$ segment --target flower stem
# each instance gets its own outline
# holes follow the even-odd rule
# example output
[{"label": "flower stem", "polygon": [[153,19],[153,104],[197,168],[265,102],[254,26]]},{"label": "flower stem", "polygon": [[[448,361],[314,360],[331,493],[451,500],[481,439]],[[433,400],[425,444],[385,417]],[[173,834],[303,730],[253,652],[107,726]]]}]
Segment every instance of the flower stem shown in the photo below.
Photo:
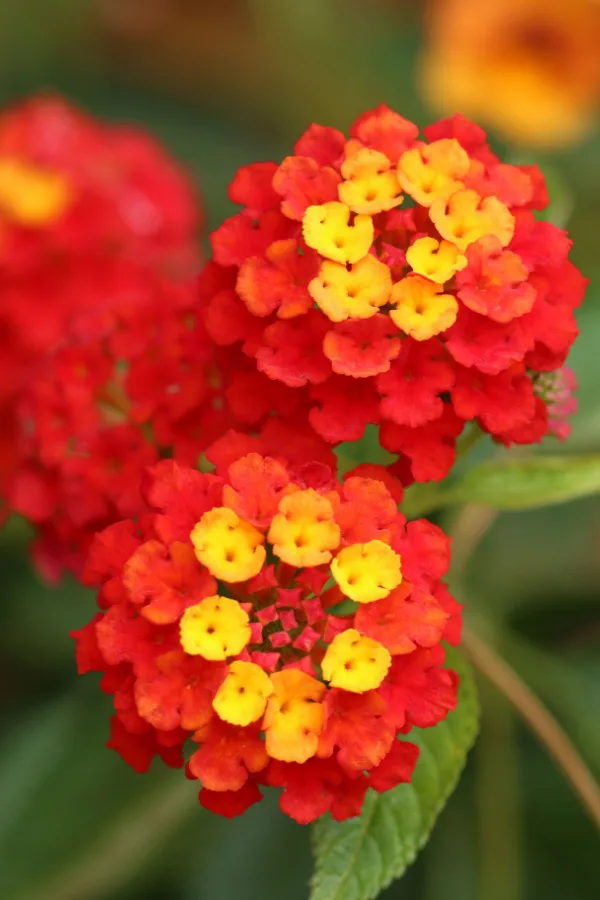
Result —
[{"label": "flower stem", "polygon": [[469,423],[457,441],[456,446],[456,459],[457,461],[465,457],[468,453],[486,434],[477,424]]},{"label": "flower stem", "polygon": [[523,720],[543,745],[561,770],[599,831],[600,827],[600,787],[573,744],[556,719],[510,666],[486,642],[467,629],[463,636],[463,648],[474,665],[514,707]]}]

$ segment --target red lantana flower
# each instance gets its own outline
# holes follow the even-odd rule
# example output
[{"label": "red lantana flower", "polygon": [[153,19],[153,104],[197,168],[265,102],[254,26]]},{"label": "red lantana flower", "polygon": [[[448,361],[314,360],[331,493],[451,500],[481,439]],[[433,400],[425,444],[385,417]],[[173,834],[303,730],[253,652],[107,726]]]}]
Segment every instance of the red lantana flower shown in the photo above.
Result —
[{"label": "red lantana flower", "polygon": [[[441,640],[460,640],[460,610],[441,581],[450,561],[449,541],[439,529],[424,520],[407,523],[396,504],[403,490],[390,474],[371,465],[367,474],[349,473],[341,483],[324,461],[292,458],[285,443],[266,453],[271,438],[266,430],[263,438],[232,434],[206,450],[219,472],[207,474],[166,459],[148,468],[142,489],[148,513],[110,526],[94,538],[84,573],[86,583],[99,587],[99,613],[75,636],[79,671],[103,671],[102,688],[113,697],[115,711],[109,744],[137,771],[145,771],[156,755],[172,766],[185,765],[188,777],[201,782],[200,804],[230,818],[261,799],[263,786],[281,787],[281,810],[302,824],[329,812],[339,821],[359,814],[367,789],[383,792],[411,779],[419,748],[402,737],[413,727],[432,727],[456,706],[457,676],[445,668]],[[252,451],[228,462],[226,448],[252,442]]]},{"label": "red lantana flower", "polygon": [[441,480],[454,462],[456,440],[467,422],[473,422],[502,444],[538,442],[546,433],[563,437],[567,428],[555,425],[549,396],[539,378],[562,367],[577,330],[573,312],[583,298],[586,281],[568,259],[570,242],[565,232],[534,216],[549,203],[544,178],[537,167],[506,165],[491,151],[481,128],[459,116],[428,126],[420,138],[417,127],[384,105],[363,114],[351,127],[349,139],[336,129],[312,124],[283,163],[255,163],[239,170],[229,196],[243,208],[211,235],[215,262],[200,280],[200,302],[210,336],[272,379],[302,394],[293,419],[303,413],[308,424],[330,444],[359,438],[368,423],[382,426],[382,442],[396,454],[405,481]]}]

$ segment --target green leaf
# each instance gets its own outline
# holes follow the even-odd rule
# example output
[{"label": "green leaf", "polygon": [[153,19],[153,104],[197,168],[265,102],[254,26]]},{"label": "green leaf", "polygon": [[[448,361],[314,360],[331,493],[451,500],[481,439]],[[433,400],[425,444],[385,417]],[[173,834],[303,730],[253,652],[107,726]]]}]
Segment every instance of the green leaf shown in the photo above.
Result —
[{"label": "green leaf", "polygon": [[474,680],[470,667],[457,651],[449,649],[446,661],[460,674],[459,702],[457,709],[435,728],[424,730],[416,729],[410,733],[410,740],[420,745],[421,753],[411,784],[401,785],[381,795],[370,790],[361,816],[340,824],[327,817],[318,822],[313,829],[315,864],[310,900],[371,900],[393,880],[401,876],[427,841],[437,817],[454,789],[478,730],[478,705]]},{"label": "green leaf", "polygon": [[562,503],[600,492],[600,453],[575,456],[537,456],[486,462],[472,469],[446,492],[442,491],[438,499],[438,505],[443,506],[459,502],[470,502],[506,510],[528,509]]}]

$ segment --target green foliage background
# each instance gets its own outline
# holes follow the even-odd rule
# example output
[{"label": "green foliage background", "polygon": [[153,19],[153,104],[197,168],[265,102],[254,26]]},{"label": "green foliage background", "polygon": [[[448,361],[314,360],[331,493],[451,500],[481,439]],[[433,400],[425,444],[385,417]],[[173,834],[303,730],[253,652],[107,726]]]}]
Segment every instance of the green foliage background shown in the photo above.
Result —
[{"label": "green foliage background", "polygon": [[[279,815],[274,795],[233,823],[219,820],[196,806],[193,787],[180,774],[156,769],[144,777],[133,775],[114,753],[105,750],[109,704],[92,677],[77,681],[67,632],[91,618],[93,598],[70,581],[53,591],[37,581],[26,559],[26,528],[14,520],[0,535],[0,896],[9,900],[268,900],[307,898],[311,865],[309,832]],[[224,3],[223,45],[206,48],[201,24],[213,16],[215,3],[189,0],[198,30],[196,65],[171,67],[175,54],[161,54],[109,40],[98,11],[109,3],[73,0],[0,0],[0,101],[6,102],[40,89],[56,88],[89,110],[111,119],[134,121],[153,130],[196,174],[211,228],[229,212],[225,186],[240,163],[282,156],[311,119],[344,127],[361,111],[383,100],[421,123],[434,116],[419,103],[413,70],[423,36],[411,5],[352,0],[254,0]],[[559,774],[492,688],[482,685],[482,733],[462,781],[441,816],[430,843],[403,880],[386,889],[384,898],[419,900],[595,900],[600,886],[596,834]],[[600,500],[595,495],[557,507],[502,514],[470,562],[459,587],[469,621],[492,639],[566,726],[595,775],[600,775]],[[600,452],[600,166],[600,135],[568,153],[542,157],[553,194],[553,215],[562,220],[570,212],[569,227],[575,243],[573,258],[593,280],[580,319],[582,333],[571,358],[580,381],[580,410],[567,451]],[[248,48],[248,62],[234,47]],[[249,6],[253,30],[245,29]],[[452,511],[442,523],[451,526]]]}]

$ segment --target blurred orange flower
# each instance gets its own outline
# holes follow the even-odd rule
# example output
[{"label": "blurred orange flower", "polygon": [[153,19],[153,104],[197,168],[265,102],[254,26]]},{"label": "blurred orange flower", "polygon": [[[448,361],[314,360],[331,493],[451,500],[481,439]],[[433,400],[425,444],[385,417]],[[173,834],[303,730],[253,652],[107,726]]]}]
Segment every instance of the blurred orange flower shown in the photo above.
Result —
[{"label": "blurred orange flower", "polygon": [[491,126],[508,140],[523,144],[552,147],[570,144],[580,138],[590,126],[595,116],[600,90],[600,3],[595,0],[487,0],[483,3],[472,0],[431,0],[428,10],[426,47],[420,74],[422,89],[432,106],[444,112],[461,112]]}]

